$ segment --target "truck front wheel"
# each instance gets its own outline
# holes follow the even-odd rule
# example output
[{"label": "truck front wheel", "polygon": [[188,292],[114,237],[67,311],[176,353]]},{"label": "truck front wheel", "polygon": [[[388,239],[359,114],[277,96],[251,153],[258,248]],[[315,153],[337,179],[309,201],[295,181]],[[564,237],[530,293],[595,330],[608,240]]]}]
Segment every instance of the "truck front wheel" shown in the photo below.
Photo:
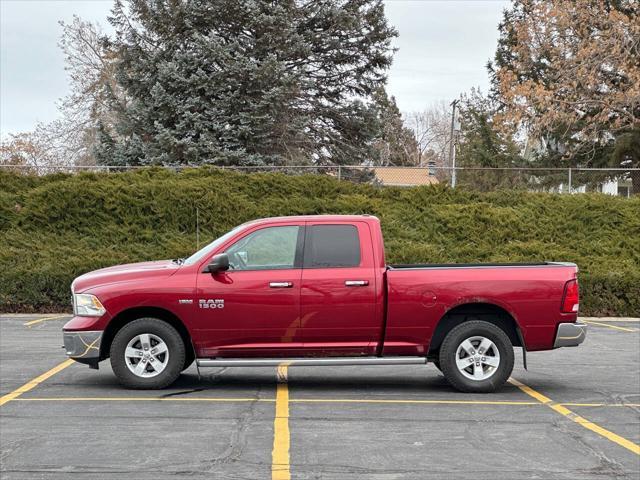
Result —
[{"label": "truck front wheel", "polygon": [[506,333],[494,324],[478,320],[473,320],[461,324],[452,329],[445,338],[440,349],[439,360],[441,369],[448,382],[455,388],[464,392],[486,393],[494,391],[502,386],[510,376],[514,365],[514,355],[512,343]]},{"label": "truck front wheel", "polygon": [[113,340],[110,350],[110,359],[112,368],[116,376],[125,387],[136,389],[160,389],[172,384],[179,376],[185,364],[185,345],[179,333],[169,324],[161,320],[153,318],[140,318],[127,324],[118,331]]}]

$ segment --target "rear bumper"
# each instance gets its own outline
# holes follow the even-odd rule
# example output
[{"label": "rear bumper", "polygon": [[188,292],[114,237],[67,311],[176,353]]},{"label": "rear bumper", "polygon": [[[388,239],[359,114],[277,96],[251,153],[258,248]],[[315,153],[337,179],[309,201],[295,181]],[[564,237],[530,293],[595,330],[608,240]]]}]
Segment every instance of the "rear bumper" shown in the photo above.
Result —
[{"label": "rear bumper", "polygon": [[75,359],[98,360],[100,355],[100,347],[103,331],[63,331],[63,335],[64,347],[68,357]]},{"label": "rear bumper", "polygon": [[578,346],[585,340],[587,331],[587,324],[577,323],[559,323],[553,348]]}]

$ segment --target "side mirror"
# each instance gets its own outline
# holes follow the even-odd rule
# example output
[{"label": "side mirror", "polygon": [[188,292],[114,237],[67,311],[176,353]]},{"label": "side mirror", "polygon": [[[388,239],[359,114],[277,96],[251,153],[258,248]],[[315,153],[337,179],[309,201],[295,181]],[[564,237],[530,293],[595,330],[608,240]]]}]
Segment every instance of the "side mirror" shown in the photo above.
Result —
[{"label": "side mirror", "polygon": [[229,259],[226,253],[215,255],[207,266],[204,271],[213,274],[220,272],[225,271],[229,269]]}]

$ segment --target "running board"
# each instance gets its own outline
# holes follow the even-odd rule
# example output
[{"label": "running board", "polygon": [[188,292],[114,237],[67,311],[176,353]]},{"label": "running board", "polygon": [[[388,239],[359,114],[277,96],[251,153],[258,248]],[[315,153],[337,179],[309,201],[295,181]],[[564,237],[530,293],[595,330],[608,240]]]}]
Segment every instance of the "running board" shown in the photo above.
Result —
[{"label": "running board", "polygon": [[246,358],[196,359],[197,366],[202,367],[266,367],[283,365],[292,366],[337,366],[360,365],[403,365],[426,364],[427,360],[426,357],[407,357],[335,357],[313,358]]}]

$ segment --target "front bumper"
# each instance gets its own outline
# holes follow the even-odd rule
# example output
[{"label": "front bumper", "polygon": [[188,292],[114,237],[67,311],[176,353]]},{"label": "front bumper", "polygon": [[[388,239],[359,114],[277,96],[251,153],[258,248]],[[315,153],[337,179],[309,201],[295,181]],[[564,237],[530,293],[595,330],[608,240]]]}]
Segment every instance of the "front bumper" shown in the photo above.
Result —
[{"label": "front bumper", "polygon": [[64,346],[67,356],[74,359],[98,360],[100,356],[100,347],[103,331],[63,331],[63,336]]},{"label": "front bumper", "polygon": [[553,349],[554,348],[578,346],[585,340],[587,331],[587,324],[577,323],[559,323]]}]

